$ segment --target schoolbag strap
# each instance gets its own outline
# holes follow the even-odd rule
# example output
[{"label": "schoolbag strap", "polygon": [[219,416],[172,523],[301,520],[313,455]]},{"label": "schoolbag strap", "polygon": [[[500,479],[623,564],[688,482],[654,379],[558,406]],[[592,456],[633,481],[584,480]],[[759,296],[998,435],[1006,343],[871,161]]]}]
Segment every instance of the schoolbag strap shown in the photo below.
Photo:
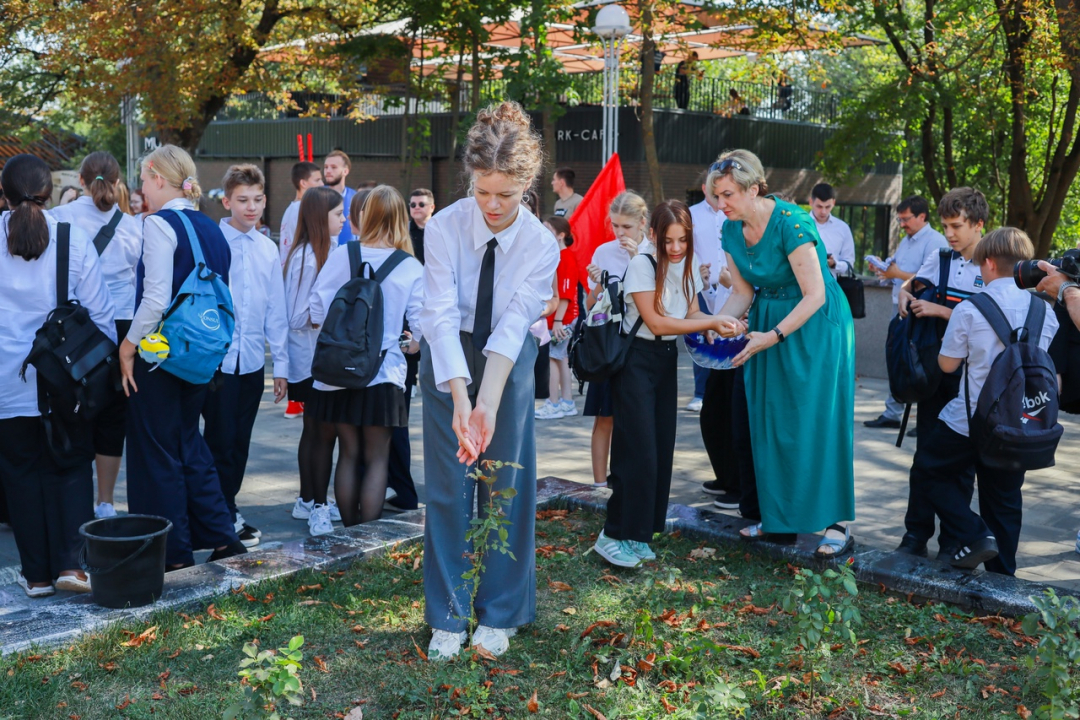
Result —
[{"label": "schoolbag strap", "polygon": [[123,212],[117,209],[108,223],[100,228],[93,241],[96,251],[100,257],[114,236],[117,227],[123,216]]},{"label": "schoolbag strap", "polygon": [[943,249],[939,251],[939,273],[938,284],[936,289],[938,297],[938,304],[943,305],[947,304],[947,297],[948,281],[951,267],[952,253],[952,249]]},{"label": "schoolbag strap", "polygon": [[380,283],[402,262],[410,256],[408,253],[397,248],[386,260],[375,274],[375,280]]},{"label": "schoolbag strap", "polygon": [[1044,324],[1046,313],[1046,303],[1035,295],[1031,294],[1028,313],[1022,328],[1027,332],[1024,341],[1037,345],[1041,336]]},{"label": "schoolbag strap", "polygon": [[363,263],[361,250],[359,241],[348,241],[346,245],[350,266],[350,279],[354,279],[360,277]]},{"label": "schoolbag strap", "polygon": [[179,217],[184,228],[188,236],[191,249],[196,267],[206,265],[201,242],[186,214],[183,211],[176,209],[171,210]]},{"label": "schoolbag strap", "polygon": [[973,295],[967,299],[975,306],[986,319],[1003,345],[1007,347],[1013,343],[1013,329],[1000,307],[986,292]]},{"label": "schoolbag strap", "polygon": [[57,223],[57,256],[56,269],[57,307],[63,305],[68,302],[69,296],[70,236],[70,223]]}]

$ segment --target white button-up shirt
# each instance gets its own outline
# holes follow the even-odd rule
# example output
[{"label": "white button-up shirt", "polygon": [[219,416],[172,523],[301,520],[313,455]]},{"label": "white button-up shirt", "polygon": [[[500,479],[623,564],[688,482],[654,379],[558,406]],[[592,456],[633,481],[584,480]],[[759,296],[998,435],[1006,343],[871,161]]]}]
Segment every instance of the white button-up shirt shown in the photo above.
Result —
[{"label": "white button-up shirt", "polygon": [[297,225],[300,202],[299,200],[293,200],[284,212],[280,225],[279,240],[279,253],[282,266],[284,266],[289,251],[294,240]]},{"label": "white button-up shirt", "polygon": [[[285,270],[285,298],[289,329],[287,344],[289,360],[288,383],[298,383],[311,377],[311,368],[315,347],[320,329],[313,326],[311,318],[310,301],[312,290],[318,274],[316,258],[310,246],[306,244],[296,250],[288,260]],[[330,244],[331,256],[339,246]]]},{"label": "white button-up shirt", "polygon": [[460,331],[472,332],[479,285],[480,267],[489,241],[494,238],[497,242],[492,313],[493,328],[483,351],[487,357],[492,351],[516,361],[531,326],[542,314],[545,304],[553,295],[552,286],[559,259],[559,248],[552,234],[524,206],[518,209],[517,216],[508,228],[496,234],[491,232],[475,199],[467,196],[434,215],[425,228],[424,305],[420,315],[420,325],[430,347],[436,386],[441,392],[448,392],[451,378],[464,378],[468,384],[472,382],[459,336]]},{"label": "white button-up shirt", "polygon": [[819,223],[815,217],[814,222],[827,253],[832,255],[835,262],[835,267],[829,269],[834,277],[849,273],[855,264],[855,252],[853,236],[847,223],[831,214],[825,223]]},{"label": "white button-up shirt", "polygon": [[710,281],[703,291],[708,307],[698,308],[704,312],[713,313],[718,311],[726,301],[731,291],[719,283],[721,272],[727,267],[726,254],[721,247],[721,234],[725,216],[711,207],[705,200],[690,207],[694,232],[694,252],[699,264],[710,264]]},{"label": "white button-up shirt", "polygon": [[[162,317],[172,300],[173,262],[178,242],[175,232],[166,220],[156,215],[148,215],[145,219],[143,229],[143,247],[142,260],[144,267],[143,292],[139,305],[136,309],[127,339],[137,345],[144,336],[157,331]],[[167,201],[161,209],[194,210],[193,204],[185,198]]]},{"label": "white button-up shirt", "polygon": [[[113,237],[100,256],[100,267],[115,306],[117,319],[129,320],[133,317],[135,308],[136,269],[142,250],[142,222],[125,213],[116,227]],[[92,198],[84,195],[72,202],[52,209],[49,213],[59,222],[66,222],[82,230],[90,238],[91,243],[101,229],[108,224],[119,209],[118,204],[104,213],[95,206]]]},{"label": "white button-up shirt", "polygon": [[[25,382],[19,378],[20,369],[31,348],[35,335],[57,303],[56,290],[56,221],[48,216],[49,245],[41,256],[31,261],[9,254],[7,242],[10,213],[0,214],[0,389],[0,419],[39,416],[35,370],[31,365],[26,368]],[[114,320],[115,309],[108,289],[104,281],[98,257],[91,241],[80,228],[72,226],[70,232],[69,279],[69,298],[77,300],[87,309],[94,323],[111,339],[116,339]]]},{"label": "white button-up shirt", "polygon": [[[966,376],[960,385],[959,395],[948,403],[939,415],[939,419],[960,435],[968,436],[969,432],[966,398],[966,392],[970,388],[973,412],[994,360],[1004,350],[1004,346],[982,313],[970,302],[962,302],[954,308],[942,342],[941,355],[956,359],[968,359],[963,369]],[[995,279],[987,285],[984,292],[996,302],[1013,328],[1022,327],[1029,313],[1031,293],[1017,287],[1012,277]],[[1038,346],[1044,350],[1048,348],[1059,327],[1057,318],[1052,308],[1047,308],[1041,336],[1037,340]]]},{"label": "white button-up shirt", "polygon": [[[902,238],[893,256],[893,260],[899,269],[907,273],[917,273],[930,254],[949,247],[946,238],[927,223],[924,227],[913,235]],[[900,289],[904,281],[898,278],[893,279],[892,300],[894,305],[898,303],[898,297]],[[932,281],[936,284],[938,280],[935,276]]]},{"label": "white button-up shirt", "polygon": [[233,341],[222,363],[222,371],[231,374],[238,370],[242,374],[262,371],[265,365],[266,343],[270,344],[274,378],[287,378],[289,362],[287,348],[288,324],[284,291],[284,283],[277,248],[270,239],[255,229],[244,234],[232,226],[228,218],[220,220],[220,228],[229,245],[232,256],[229,277],[229,285],[232,295],[235,318]]}]

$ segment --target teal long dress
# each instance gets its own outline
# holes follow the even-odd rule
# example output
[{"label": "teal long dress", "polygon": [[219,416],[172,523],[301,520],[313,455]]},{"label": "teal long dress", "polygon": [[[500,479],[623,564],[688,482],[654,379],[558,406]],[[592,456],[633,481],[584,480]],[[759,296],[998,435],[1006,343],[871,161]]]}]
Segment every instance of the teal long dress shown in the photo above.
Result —
[{"label": "teal long dress", "polygon": [[816,533],[837,522],[854,520],[853,441],[854,403],[854,326],[848,302],[828,269],[825,249],[810,215],[795,205],[778,200],[766,230],[758,243],[748,249],[744,238],[742,221],[724,223],[721,243],[744,279],[758,289],[748,316],[750,331],[769,332],[800,303],[802,294],[787,255],[804,243],[814,243],[825,283],[826,303],[800,328],[788,336],[785,341],[753,356],[744,367],[754,464],[764,532],[780,533]]}]

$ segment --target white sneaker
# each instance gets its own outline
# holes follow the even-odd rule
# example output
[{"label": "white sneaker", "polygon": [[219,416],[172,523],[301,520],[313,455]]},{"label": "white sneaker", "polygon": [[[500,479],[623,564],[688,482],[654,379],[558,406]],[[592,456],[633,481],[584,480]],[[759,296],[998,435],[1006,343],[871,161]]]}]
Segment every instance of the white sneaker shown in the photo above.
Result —
[{"label": "white sneaker", "polygon": [[547,399],[544,404],[540,408],[535,411],[535,418],[542,420],[551,420],[563,418],[567,415],[560,405],[556,405]]},{"label": "white sneaker", "polygon": [[99,519],[114,517],[118,514],[117,513],[112,503],[101,502],[94,508],[94,518]]},{"label": "white sneaker", "polygon": [[578,411],[575,403],[571,400],[562,400],[559,404],[563,412],[565,417],[572,417],[577,415]]},{"label": "white sneaker", "polygon": [[502,629],[479,625],[473,635],[471,642],[471,646],[480,646],[496,656],[500,656],[508,650],[509,646],[509,638],[516,634],[516,628]]},{"label": "white sneaker", "polygon": [[290,515],[295,519],[302,520],[310,519],[311,512],[314,506],[314,500],[306,502],[302,500],[300,496],[297,496]]},{"label": "white sneaker", "polygon": [[428,646],[427,655],[429,661],[439,661],[452,659],[459,654],[467,635],[465,631],[457,633],[435,629]]},{"label": "white sneaker", "polygon": [[28,582],[20,572],[17,578],[17,584],[24,589],[27,596],[31,598],[38,598],[50,596],[56,593],[54,586],[50,585],[42,587],[30,587]]},{"label": "white sneaker", "polygon": [[700,412],[702,408],[703,404],[703,399],[695,397],[689,402],[685,408],[687,411],[694,412]]},{"label": "white sneaker", "polygon": [[327,505],[329,509],[330,519],[334,522],[342,522],[340,511],[335,500],[328,500]]},{"label": "white sneaker", "polygon": [[311,512],[308,521],[310,535],[314,537],[333,533],[333,528],[328,505],[322,504],[315,504]]}]

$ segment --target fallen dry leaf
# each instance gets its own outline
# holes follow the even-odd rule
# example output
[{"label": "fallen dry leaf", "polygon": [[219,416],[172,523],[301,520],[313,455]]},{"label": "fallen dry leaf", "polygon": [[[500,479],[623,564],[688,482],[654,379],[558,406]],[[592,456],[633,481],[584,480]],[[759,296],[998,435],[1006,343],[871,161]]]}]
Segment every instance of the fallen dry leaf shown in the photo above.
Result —
[{"label": "fallen dry leaf", "polygon": [[308,599],[310,600],[306,600],[296,603],[300,606],[309,606],[320,605],[324,603],[322,601],[314,600]]},{"label": "fallen dry leaf", "polygon": [[558,581],[553,581],[548,580],[548,586],[555,592],[573,591],[573,589],[570,585],[564,582]]},{"label": "fallen dry leaf", "polygon": [[690,553],[690,558],[695,559],[706,559],[714,557],[717,549],[709,547],[694,548]]},{"label": "fallen dry leaf", "polygon": [[208,616],[215,620],[221,621],[225,619],[224,615],[218,610],[216,608],[214,604],[210,604],[206,611]]},{"label": "fallen dry leaf", "polygon": [[[423,661],[428,661],[428,656],[413,639],[414,648],[417,654]],[[352,629],[357,632],[356,628],[360,628],[360,632],[364,629],[360,626],[357,626]]]},{"label": "fallen dry leaf", "polygon": [[260,618],[259,617],[258,622],[266,622],[275,617],[276,613],[270,613]]},{"label": "fallen dry leaf", "polygon": [[618,624],[614,621],[608,620],[603,620],[592,623],[580,634],[579,638],[583,639],[592,633],[596,628],[600,627],[605,628],[610,627],[614,627]]},{"label": "fallen dry leaf", "polygon": [[1032,712],[1026,708],[1023,704],[1019,704],[1016,709],[1017,715],[1023,720],[1027,720],[1032,716]]},{"label": "fallen dry leaf", "polygon": [[156,632],[159,626],[153,626],[137,635],[129,631],[123,631],[130,636],[130,640],[120,643],[121,646],[130,647],[138,647],[144,644],[149,643],[157,638]]},{"label": "fallen dry leaf", "polygon": [[310,590],[322,590],[323,588],[322,584],[314,584],[310,585],[302,585],[297,589],[297,593],[302,593],[306,592]]},{"label": "fallen dry leaf", "polygon": [[591,714],[592,714],[595,720],[607,720],[606,716],[601,713],[589,705],[584,703],[583,708]]},{"label": "fallen dry leaf", "polygon": [[591,693],[586,692],[576,693],[571,692],[567,692],[566,695],[568,699],[577,700],[587,696]]},{"label": "fallen dry leaf", "polygon": [[477,645],[473,645],[471,648],[472,651],[480,657],[487,660],[492,661],[496,661],[497,659],[495,655],[488,650],[482,646]]},{"label": "fallen dry leaf", "polygon": [[554,629],[559,632],[564,632],[570,630],[570,626],[563,624],[557,624]]},{"label": "fallen dry leaf", "polygon": [[112,672],[118,669],[118,663],[111,661],[103,664],[98,664],[101,668],[108,672]]},{"label": "fallen dry leaf", "polygon": [[363,720],[363,713],[361,707],[355,707],[350,710],[348,714],[344,716],[344,720]]},{"label": "fallen dry leaf", "polygon": [[745,646],[730,645],[721,643],[719,646],[735,652],[739,652],[747,655],[755,659],[761,658],[760,652],[753,648]]},{"label": "fallen dry leaf", "polygon": [[576,615],[577,611],[576,608],[572,607],[567,607],[562,610],[563,613],[571,616]]},{"label": "fallen dry leaf", "polygon": [[320,671],[325,673],[329,673],[329,669],[324,659],[320,656],[314,656],[313,661],[316,666]]},{"label": "fallen dry leaf", "polygon": [[537,690],[535,690],[527,703],[527,710],[531,713],[537,713],[539,710],[539,704],[538,699]]},{"label": "fallen dry leaf", "polygon": [[943,689],[939,691],[934,693],[933,693],[929,696],[930,698],[935,699],[942,697],[946,694],[946,689]]},{"label": "fallen dry leaf", "polygon": [[126,695],[124,701],[116,706],[116,710],[123,710],[127,708],[131,704],[130,695]]}]

